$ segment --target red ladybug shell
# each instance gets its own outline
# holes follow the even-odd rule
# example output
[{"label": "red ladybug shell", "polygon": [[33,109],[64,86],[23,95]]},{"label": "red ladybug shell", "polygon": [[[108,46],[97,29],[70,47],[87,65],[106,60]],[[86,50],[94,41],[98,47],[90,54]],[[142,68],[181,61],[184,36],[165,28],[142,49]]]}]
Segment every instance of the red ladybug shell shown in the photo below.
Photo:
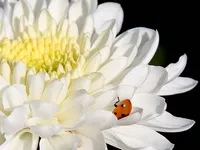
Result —
[{"label": "red ladybug shell", "polygon": [[123,118],[127,116],[131,113],[132,107],[131,101],[128,99],[124,99],[126,100],[121,101],[113,111],[113,112],[118,119],[119,119]]}]

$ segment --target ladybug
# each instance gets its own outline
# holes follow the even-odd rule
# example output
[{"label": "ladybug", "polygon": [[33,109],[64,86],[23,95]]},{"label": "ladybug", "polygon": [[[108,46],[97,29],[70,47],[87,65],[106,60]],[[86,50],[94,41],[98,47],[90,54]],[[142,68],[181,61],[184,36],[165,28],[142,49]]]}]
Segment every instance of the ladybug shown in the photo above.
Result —
[{"label": "ladybug", "polygon": [[128,99],[122,100],[124,101],[118,102],[120,101],[118,96],[118,100],[114,105],[116,108],[112,111],[114,115],[118,118],[118,120],[123,118],[127,116],[131,113],[132,107],[131,101]]}]

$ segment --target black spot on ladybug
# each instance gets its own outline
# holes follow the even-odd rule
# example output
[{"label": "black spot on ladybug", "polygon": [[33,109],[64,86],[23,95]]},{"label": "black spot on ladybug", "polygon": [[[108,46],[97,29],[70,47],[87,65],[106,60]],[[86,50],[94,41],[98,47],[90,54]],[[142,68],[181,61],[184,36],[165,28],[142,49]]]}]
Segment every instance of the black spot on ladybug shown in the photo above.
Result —
[{"label": "black spot on ladybug", "polygon": [[121,104],[121,107],[125,108],[127,106],[125,104]]},{"label": "black spot on ladybug", "polygon": [[121,117],[126,117],[128,115],[122,114],[121,113]]},{"label": "black spot on ladybug", "polygon": [[114,112],[115,115],[118,115],[116,114],[118,113]]}]

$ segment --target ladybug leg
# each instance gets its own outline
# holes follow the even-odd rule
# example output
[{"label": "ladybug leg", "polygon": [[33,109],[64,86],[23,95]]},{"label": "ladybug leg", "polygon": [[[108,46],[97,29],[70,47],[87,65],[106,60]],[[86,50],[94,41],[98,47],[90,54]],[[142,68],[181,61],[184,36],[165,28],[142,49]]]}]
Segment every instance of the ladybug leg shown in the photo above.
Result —
[{"label": "ladybug leg", "polygon": [[116,107],[117,107],[117,103],[121,102],[120,101],[118,96],[117,99],[118,97],[118,101],[113,105]]}]

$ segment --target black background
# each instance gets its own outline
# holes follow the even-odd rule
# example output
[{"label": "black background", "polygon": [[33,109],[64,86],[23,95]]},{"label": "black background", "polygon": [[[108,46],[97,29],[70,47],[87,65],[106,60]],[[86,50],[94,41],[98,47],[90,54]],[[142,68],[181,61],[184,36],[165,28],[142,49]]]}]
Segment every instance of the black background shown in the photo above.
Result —
[{"label": "black background", "polygon": [[[200,77],[199,70],[200,72],[199,61],[200,61],[199,52],[200,51],[199,44],[200,44],[198,35],[199,31],[197,23],[199,21],[200,15],[199,16],[197,10],[198,5],[191,1],[187,2],[181,1],[176,3],[168,1],[157,2],[153,1],[149,2],[142,1],[128,0],[99,0],[99,4],[105,2],[116,2],[120,3],[124,11],[124,21],[122,29],[120,33],[132,28],[137,27],[145,27],[159,30],[160,40],[159,47],[165,50],[165,60],[166,61],[162,62],[162,66],[166,66],[167,64],[176,62],[180,56],[186,53],[188,57],[188,62],[185,70],[181,76],[190,77],[200,81]],[[198,84],[193,90],[185,93],[166,97],[165,96],[168,106],[167,110],[171,113],[176,116],[193,119],[197,122],[190,130],[178,133],[161,133],[166,137],[173,143],[175,144],[174,150],[190,150],[199,149],[197,140],[199,139],[199,122],[198,115],[200,108],[198,103],[199,99],[199,95],[200,89]],[[109,146],[109,150],[116,149],[110,146]],[[158,54],[159,52],[162,50],[158,50]]]}]

